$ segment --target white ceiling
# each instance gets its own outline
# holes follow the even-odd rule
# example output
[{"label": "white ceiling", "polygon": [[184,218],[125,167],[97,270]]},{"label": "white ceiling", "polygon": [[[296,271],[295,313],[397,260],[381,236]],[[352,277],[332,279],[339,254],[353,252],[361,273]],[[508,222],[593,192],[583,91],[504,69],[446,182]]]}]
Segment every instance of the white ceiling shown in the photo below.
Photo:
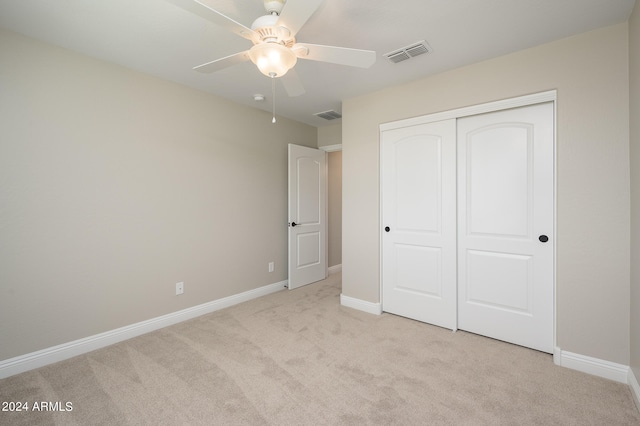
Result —
[{"label": "white ceiling", "polygon": [[[326,0],[295,37],[300,42],[373,50],[377,52],[377,61],[370,69],[362,69],[299,59],[295,69],[306,90],[306,95],[290,98],[277,80],[276,103],[278,114],[316,127],[336,123],[315,117],[314,113],[329,110],[341,111],[341,101],[348,98],[597,28],[626,21],[630,16],[635,0]],[[0,0],[0,27],[98,58],[230,99],[239,103],[271,111],[271,79],[262,75],[250,61],[212,74],[203,74],[192,70],[193,66],[249,49],[251,42],[228,32],[201,18],[162,0]],[[220,12],[249,27],[255,18],[264,14],[262,0],[208,0]],[[424,39],[434,51],[394,65],[381,55]],[[266,94],[267,102],[256,103],[253,99],[255,93]]]}]

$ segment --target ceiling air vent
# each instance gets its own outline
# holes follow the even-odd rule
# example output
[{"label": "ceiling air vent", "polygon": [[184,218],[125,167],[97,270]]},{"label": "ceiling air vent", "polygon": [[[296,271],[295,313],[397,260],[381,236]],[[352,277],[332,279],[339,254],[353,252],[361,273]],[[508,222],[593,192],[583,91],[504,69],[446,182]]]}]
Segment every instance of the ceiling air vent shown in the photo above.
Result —
[{"label": "ceiling air vent", "polygon": [[430,47],[425,41],[421,41],[405,47],[386,54],[384,55],[387,59],[393,63],[398,63],[412,58],[416,56],[431,52],[432,49]]},{"label": "ceiling air vent", "polygon": [[332,120],[342,118],[341,114],[335,111],[331,110],[327,111],[321,112],[314,114],[314,115],[320,118],[322,118],[326,120]]}]

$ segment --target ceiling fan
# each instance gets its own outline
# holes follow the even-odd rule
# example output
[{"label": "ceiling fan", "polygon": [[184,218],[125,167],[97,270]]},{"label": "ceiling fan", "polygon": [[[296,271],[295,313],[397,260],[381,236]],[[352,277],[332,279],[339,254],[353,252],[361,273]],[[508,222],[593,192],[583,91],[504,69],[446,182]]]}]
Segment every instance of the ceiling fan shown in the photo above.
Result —
[{"label": "ceiling fan", "polygon": [[206,19],[252,42],[253,46],[247,50],[194,67],[198,72],[211,73],[245,61],[252,61],[265,76],[278,79],[288,73],[288,78],[281,80],[289,96],[298,96],[306,92],[293,69],[298,58],[364,68],[369,68],[376,61],[376,52],[364,50],[296,42],[295,36],[324,0],[263,0],[267,14],[257,18],[249,28],[220,13],[211,6],[213,0],[166,0],[171,3]]}]

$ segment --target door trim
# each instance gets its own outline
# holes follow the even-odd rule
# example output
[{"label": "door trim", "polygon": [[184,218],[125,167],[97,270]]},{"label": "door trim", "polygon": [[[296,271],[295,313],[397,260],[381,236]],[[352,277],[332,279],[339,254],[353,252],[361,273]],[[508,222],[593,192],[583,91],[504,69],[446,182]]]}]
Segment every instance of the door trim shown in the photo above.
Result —
[{"label": "door trim", "polygon": [[380,124],[380,132],[388,130],[439,121],[450,119],[456,119],[479,114],[530,105],[547,102],[554,102],[554,108],[557,97],[557,90],[549,91],[491,102],[431,114]]},{"label": "door trim", "polygon": [[383,247],[382,242],[383,234],[381,221],[383,208],[381,163],[382,153],[382,132],[389,130],[451,119],[457,119],[469,116],[549,102],[553,102],[553,188],[554,192],[553,201],[553,234],[556,238],[553,238],[553,263],[552,267],[553,305],[553,346],[557,348],[557,291],[556,282],[557,270],[556,265],[557,247],[557,189],[557,89],[475,105],[425,115],[391,122],[379,124],[378,142],[379,174],[378,172],[379,204],[378,216],[379,254],[379,294],[380,306],[384,307],[382,281],[382,253]]},{"label": "door trim", "polygon": [[333,145],[331,145],[321,146],[317,148],[326,152],[331,152],[342,151],[342,144],[337,144]]}]

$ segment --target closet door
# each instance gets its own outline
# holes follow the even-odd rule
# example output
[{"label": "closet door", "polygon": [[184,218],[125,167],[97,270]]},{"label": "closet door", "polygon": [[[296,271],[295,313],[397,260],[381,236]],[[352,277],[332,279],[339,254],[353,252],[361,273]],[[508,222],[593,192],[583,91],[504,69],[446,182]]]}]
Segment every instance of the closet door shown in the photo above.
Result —
[{"label": "closet door", "polygon": [[458,121],[458,328],[546,352],[553,352],[553,321],[554,199],[553,160],[554,156],[553,103],[540,104],[463,118]]},{"label": "closet door", "polygon": [[456,189],[455,138],[456,126],[455,119],[383,131],[381,137],[382,275],[382,307],[384,311],[451,329],[456,329]]}]

